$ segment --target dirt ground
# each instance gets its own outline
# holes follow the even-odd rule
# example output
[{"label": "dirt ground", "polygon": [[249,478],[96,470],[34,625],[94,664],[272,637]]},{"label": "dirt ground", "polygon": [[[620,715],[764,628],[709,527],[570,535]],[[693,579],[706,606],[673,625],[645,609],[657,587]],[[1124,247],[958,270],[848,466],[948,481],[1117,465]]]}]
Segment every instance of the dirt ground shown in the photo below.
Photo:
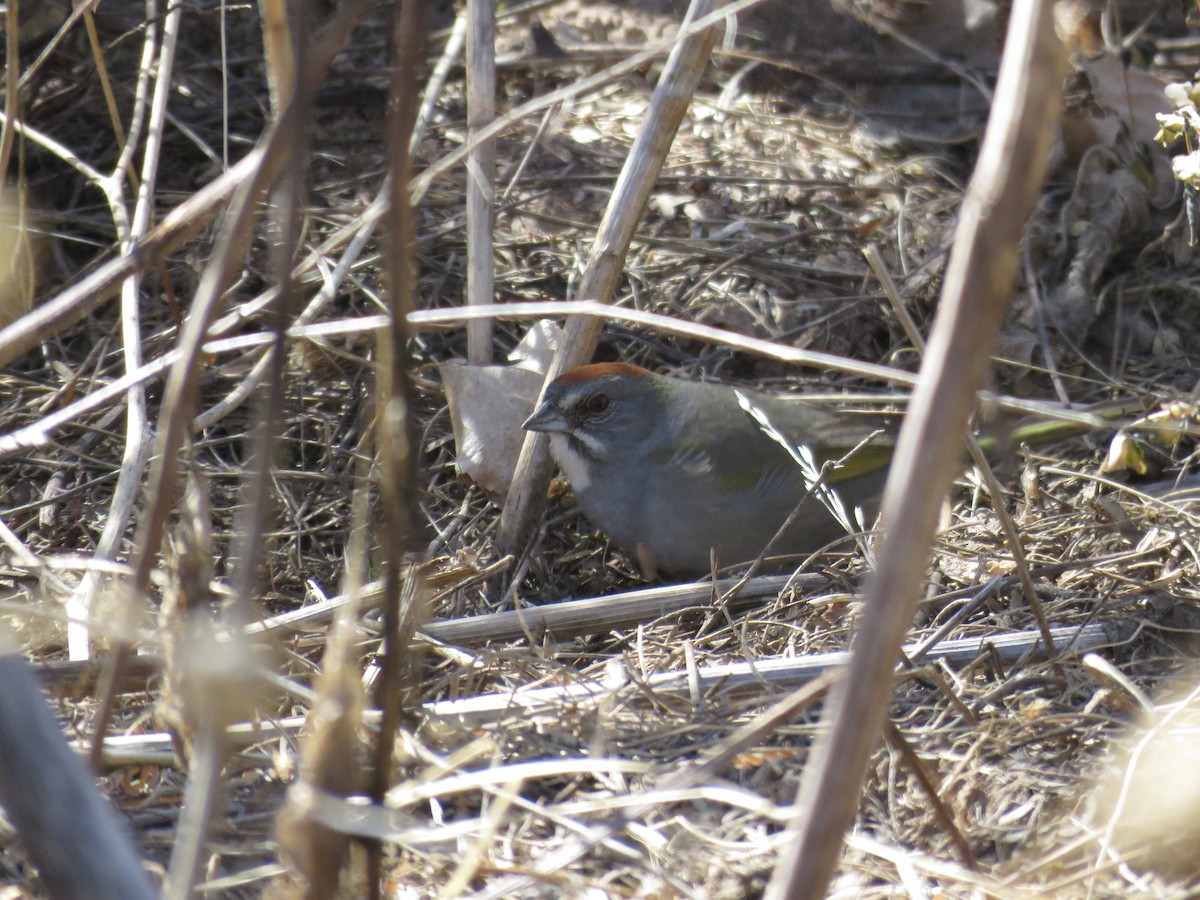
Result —
[{"label": "dirt ground", "polygon": [[[1072,76],[1063,138],[1029,235],[991,386],[998,395],[1049,403],[1136,402],[1157,426],[1130,429],[1145,460],[1103,469],[1111,432],[1010,452],[999,469],[1009,493],[998,501],[968,472],[951,496],[912,641],[984,639],[968,660],[927,656],[897,676],[891,737],[875,754],[832,896],[1187,896],[1200,869],[1159,849],[1195,845],[1194,817],[1168,812],[1195,780],[1186,740],[1178,775],[1157,754],[1149,783],[1121,748],[1132,728],[1158,720],[1157,735],[1191,722],[1187,677],[1200,619],[1200,575],[1189,432],[1199,376],[1200,301],[1183,197],[1162,147],[1139,144],[1156,132],[1162,82],[1191,78],[1200,49],[1175,7],[1122,8],[1127,57],[1082,65]],[[697,786],[674,790],[669,779],[795,688],[795,680],[715,678],[703,688],[658,688],[655,677],[724,665],[796,660],[845,649],[862,610],[855,596],[867,563],[849,543],[805,562],[793,583],[744,603],[707,594],[677,611],[602,630],[455,639],[433,629],[418,643],[389,802],[356,819],[334,796],[319,822],[333,832],[383,838],[388,896],[749,897],[765,890],[822,709],[818,699]],[[718,45],[631,244],[615,304],[912,372],[920,360],[863,252],[875,247],[920,333],[929,333],[957,215],[986,119],[1007,9],[989,9],[974,29],[949,5],[879,2],[869,7],[777,2],[748,11]],[[318,91],[297,283],[316,323],[340,327],[291,342],[271,493],[274,511],[257,565],[256,615],[279,618],[256,657],[253,687],[226,714],[257,729],[235,741],[202,873],[210,896],[299,896],[312,847],[276,832],[289,787],[313,777],[315,692],[353,699],[378,675],[380,617],[368,602],[340,633],[353,672],[331,687],[333,616],[320,602],[379,575],[378,494],[355,513],[356,490],[376,483],[372,442],[375,340],[371,317],[386,312],[382,232],[353,243],[386,173],[387,8],[376,8]],[[65,607],[91,562],[130,562],[150,476],[134,478],[132,513],[104,545],[121,475],[151,431],[131,433],[123,390],[88,410],[72,406],[126,374],[130,340],[116,299],[48,335],[0,371],[0,520],[10,533],[0,570],[6,628],[40,669],[68,733],[87,743],[96,724],[98,661],[68,663]],[[147,858],[165,867],[176,842],[188,772],[174,756],[196,725],[187,633],[169,611],[186,584],[187,546],[202,547],[197,602],[218,611],[235,588],[257,377],[277,226],[261,222],[219,311],[228,344],[204,355],[195,397],[199,421],[182,469],[204,502],[179,506],[148,597],[136,602],[136,656],[118,698],[102,782]],[[638,566],[591,528],[556,481],[535,537],[508,563],[496,547],[499,507],[459,474],[438,364],[467,357],[465,327],[419,330],[409,344],[421,469],[419,566],[434,623],[646,588]],[[661,70],[660,58],[511,125],[497,141],[495,268],[497,302],[568,300]],[[120,256],[117,205],[102,190],[121,153],[83,22],[63,34],[48,2],[49,25],[23,12],[21,122],[8,182],[20,181],[37,232],[35,289],[3,315],[49,302]],[[155,191],[157,219],[199,193],[260,139],[270,111],[256,6],[185,5]],[[559,2],[501,11],[497,103],[501,114],[602,70],[675,33],[684,4]],[[675,374],[780,390],[896,398],[896,387],[612,321],[595,355]],[[459,307],[466,293],[465,172],[461,163],[432,181],[417,210],[417,307]],[[176,345],[222,228],[218,218],[144,274],[135,328],[142,361],[162,360]],[[995,510],[999,501],[1019,525],[1034,586],[1052,626],[1107,628],[1085,654],[1003,656],[986,641],[1038,630]],[[128,128],[147,30],[142,4],[104,2],[95,23],[118,116]],[[467,140],[462,60],[437,94],[415,155],[421,172]],[[99,579],[92,650],[101,661],[120,639],[128,570]],[[43,891],[11,829],[2,830],[0,870],[7,897]],[[367,715],[338,745],[353,795],[378,719]],[[456,10],[436,4],[423,79],[443,51]],[[148,430],[162,422],[163,370],[144,380]],[[355,848],[343,874],[343,896],[363,896],[363,861]],[[527,322],[496,323],[497,362],[519,342]],[[510,698],[541,688],[565,690],[526,704]],[[597,837],[636,803],[638,815]],[[146,178],[134,162],[122,190]]]}]

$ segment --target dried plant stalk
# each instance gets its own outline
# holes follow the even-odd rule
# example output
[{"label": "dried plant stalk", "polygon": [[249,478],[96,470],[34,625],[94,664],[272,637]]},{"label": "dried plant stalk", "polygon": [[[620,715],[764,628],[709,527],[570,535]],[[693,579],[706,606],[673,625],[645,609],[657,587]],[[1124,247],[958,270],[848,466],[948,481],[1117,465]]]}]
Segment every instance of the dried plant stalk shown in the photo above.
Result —
[{"label": "dried plant stalk", "polygon": [[[630,241],[722,27],[715,24],[686,36],[673,49],[599,227],[577,293],[585,300],[610,301],[622,271]],[[498,542],[502,552],[518,553],[543,505],[550,476],[547,436],[532,431],[526,435],[512,483],[502,512]],[[562,373],[591,359],[604,321],[598,318],[569,318],[561,345],[546,375],[547,384]],[[681,30],[724,6],[725,0],[692,0]]]},{"label": "dried plant stalk", "polygon": [[781,855],[767,893],[770,898],[823,896],[857,805],[869,754],[878,739],[892,685],[891,673],[903,635],[911,623],[941,503],[953,477],[959,445],[978,388],[982,386],[1007,303],[1018,259],[1020,237],[1044,179],[1060,105],[1065,56],[1053,29],[1052,4],[1038,0],[1020,0],[1014,6],[995,102],[977,166],[966,196],[941,300],[918,385],[903,425],[884,496],[881,527],[884,537],[865,603],[871,614],[864,617],[848,670],[825,717],[832,727],[818,741],[801,787],[794,827],[796,837]]}]

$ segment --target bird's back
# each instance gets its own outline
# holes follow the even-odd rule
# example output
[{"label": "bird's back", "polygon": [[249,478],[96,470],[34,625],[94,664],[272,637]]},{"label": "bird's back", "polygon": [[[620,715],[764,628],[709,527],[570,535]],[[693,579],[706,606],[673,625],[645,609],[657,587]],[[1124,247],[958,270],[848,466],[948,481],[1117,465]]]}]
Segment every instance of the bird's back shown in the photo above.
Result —
[{"label": "bird's back", "polygon": [[774,555],[810,553],[847,533],[818,497],[810,495],[811,480],[782,442],[808,446],[817,473],[825,463],[836,461],[865,441],[847,462],[846,471],[854,471],[856,478],[844,482],[842,471],[830,469],[824,479],[837,488],[848,511],[865,504],[870,515],[886,475],[893,425],[882,417],[847,414],[798,399],[698,383],[690,414],[694,417],[686,430],[697,438],[689,442],[666,444],[655,451],[667,477],[644,488],[638,499],[644,521],[654,523],[651,555],[659,568],[683,574],[701,574],[709,570],[709,551],[714,539],[722,566],[756,559],[778,529],[799,505],[797,517],[773,550]]}]

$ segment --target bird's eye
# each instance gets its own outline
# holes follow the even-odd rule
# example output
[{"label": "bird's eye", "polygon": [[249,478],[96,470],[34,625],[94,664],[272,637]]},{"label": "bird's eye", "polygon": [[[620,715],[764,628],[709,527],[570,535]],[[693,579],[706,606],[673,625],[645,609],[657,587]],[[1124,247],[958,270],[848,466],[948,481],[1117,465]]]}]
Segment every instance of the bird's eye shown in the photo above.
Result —
[{"label": "bird's eye", "polygon": [[596,393],[588,396],[583,402],[584,410],[590,415],[599,415],[606,411],[609,407],[611,402],[609,396],[603,393]]}]

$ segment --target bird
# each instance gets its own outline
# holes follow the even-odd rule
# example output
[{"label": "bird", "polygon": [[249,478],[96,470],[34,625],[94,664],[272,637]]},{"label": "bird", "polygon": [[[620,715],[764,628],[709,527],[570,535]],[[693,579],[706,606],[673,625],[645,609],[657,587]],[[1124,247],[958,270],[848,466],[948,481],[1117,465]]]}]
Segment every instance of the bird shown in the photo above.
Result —
[{"label": "bird", "polygon": [[884,413],[837,410],[801,398],[657,374],[629,363],[595,363],[569,370],[551,382],[523,429],[549,434],[551,451],[586,518],[638,561],[647,577],[661,572],[689,576],[710,573],[713,550],[722,565],[745,563],[758,558],[790,516],[795,516],[773,547],[776,554],[810,554],[854,530],[853,509],[873,517],[893,451],[898,418]]},{"label": "bird", "polygon": [[[877,511],[900,424],[898,413],[838,409],[794,395],[778,395],[747,388],[662,375],[626,362],[594,363],[566,371],[551,382],[522,428],[549,435],[551,451],[586,518],[637,561],[648,581],[661,572],[694,577],[712,572],[713,552],[722,567],[755,561],[769,548],[777,558],[811,554],[866,527]],[[1096,406],[1089,420],[1035,420],[1013,429],[1006,444],[1041,443],[1079,433],[1141,407],[1136,400]],[[1001,442],[985,437],[979,444],[993,458]]]}]

